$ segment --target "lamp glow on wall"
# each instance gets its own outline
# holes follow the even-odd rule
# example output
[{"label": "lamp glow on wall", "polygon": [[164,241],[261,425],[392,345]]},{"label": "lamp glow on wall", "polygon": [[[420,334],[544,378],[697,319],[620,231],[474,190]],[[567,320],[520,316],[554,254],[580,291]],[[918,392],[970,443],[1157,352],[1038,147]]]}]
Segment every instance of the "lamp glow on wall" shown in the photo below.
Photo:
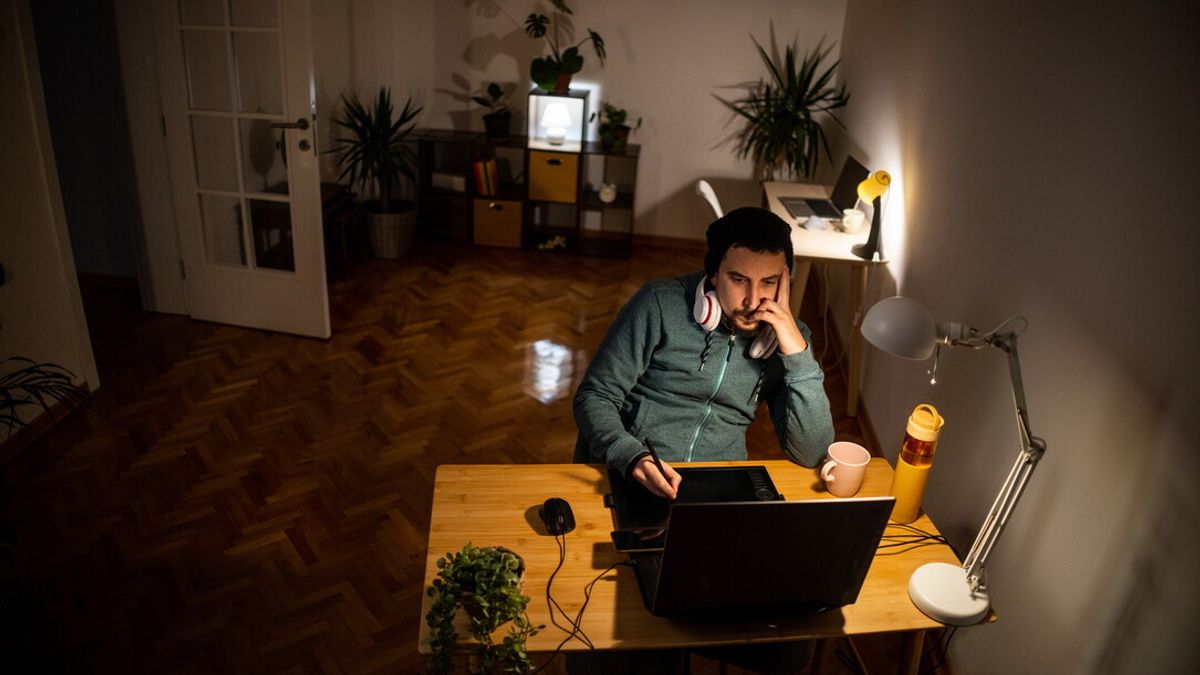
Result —
[{"label": "lamp glow on wall", "polygon": [[880,170],[873,173],[860,183],[857,188],[858,196],[861,201],[873,203],[872,223],[867,243],[852,245],[852,253],[861,258],[868,260],[874,259],[877,254],[881,259],[883,256],[880,244],[882,205],[882,198],[888,191],[891,181],[891,176],[885,171]]},{"label": "lamp glow on wall", "polygon": [[[937,323],[929,309],[912,299],[898,296],[880,301],[867,311],[860,331],[869,342],[884,351],[904,359],[923,360],[934,357],[932,374],[936,374],[937,358],[941,346],[981,349],[992,346],[1007,354],[1019,440],[1018,456],[961,567],[944,563],[928,563],[917,569],[910,578],[909,595],[916,606],[933,619],[949,625],[971,625],[984,619],[990,607],[985,567],[988,556],[1006,525],[1035,467],[1045,453],[1046,445],[1042,439],[1032,436],[1030,431],[1016,340],[1026,325],[1023,317],[1016,317],[986,333],[960,323],[950,322]],[[1021,330],[1006,329],[1017,320],[1021,323]]]},{"label": "lamp glow on wall", "polygon": [[551,102],[546,106],[539,124],[546,132],[547,141],[552,145],[558,146],[562,145],[566,137],[567,129],[573,125],[567,106],[560,102]]}]

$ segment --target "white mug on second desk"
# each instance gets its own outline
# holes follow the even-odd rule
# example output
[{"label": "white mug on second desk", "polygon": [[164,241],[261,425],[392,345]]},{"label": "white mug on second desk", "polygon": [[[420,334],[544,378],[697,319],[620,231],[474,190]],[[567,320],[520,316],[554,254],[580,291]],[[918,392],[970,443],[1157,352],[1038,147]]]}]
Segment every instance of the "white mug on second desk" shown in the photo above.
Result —
[{"label": "white mug on second desk", "polygon": [[858,232],[862,228],[866,221],[865,214],[863,211],[856,209],[847,209],[842,212],[841,228],[843,232],[853,234]]},{"label": "white mug on second desk", "polygon": [[828,492],[838,497],[853,497],[861,487],[871,456],[865,448],[854,442],[834,442],[828,449],[828,457],[820,472],[821,477],[825,484]]}]

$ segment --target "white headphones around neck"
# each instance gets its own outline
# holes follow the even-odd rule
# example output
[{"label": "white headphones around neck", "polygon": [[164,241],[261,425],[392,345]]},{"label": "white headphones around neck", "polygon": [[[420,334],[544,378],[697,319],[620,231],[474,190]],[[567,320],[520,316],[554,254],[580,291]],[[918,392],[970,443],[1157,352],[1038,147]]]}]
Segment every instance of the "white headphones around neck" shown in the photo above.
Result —
[{"label": "white headphones around neck", "polygon": [[[693,310],[694,320],[707,332],[711,332],[717,328],[721,321],[723,313],[715,290],[704,290],[707,284],[706,280],[701,279],[697,285]],[[752,358],[761,359],[766,359],[775,353],[778,344],[774,328],[765,324],[752,344],[749,353]]]}]

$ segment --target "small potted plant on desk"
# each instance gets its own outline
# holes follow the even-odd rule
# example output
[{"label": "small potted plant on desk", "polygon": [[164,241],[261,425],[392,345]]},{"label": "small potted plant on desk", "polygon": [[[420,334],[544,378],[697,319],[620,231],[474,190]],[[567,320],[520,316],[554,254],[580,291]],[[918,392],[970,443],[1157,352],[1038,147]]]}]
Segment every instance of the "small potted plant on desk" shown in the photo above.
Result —
[{"label": "small potted plant on desk", "polygon": [[335,122],[349,133],[349,137],[336,138],[338,163],[342,170],[338,180],[348,179],[350,185],[358,185],[368,199],[365,203],[370,241],[374,255],[381,258],[396,258],[405,254],[411,245],[415,229],[415,203],[398,197],[404,181],[416,182],[416,152],[407,144],[407,137],[415,127],[415,119],[422,109],[408,99],[397,117],[391,102],[389,89],[381,87],[371,107],[364,105],[356,95],[348,100],[342,96],[343,116]]},{"label": "small potted plant on desk", "polygon": [[[525,610],[529,599],[521,593],[520,586],[524,569],[523,560],[511,550],[501,547],[476,548],[469,543],[459,552],[447,554],[436,562],[440,572],[426,593],[434,599],[426,618],[431,631],[428,639],[432,652],[428,665],[429,672],[439,674],[448,673],[454,670],[453,654],[457,646],[458,635],[453,619],[461,606],[468,613],[471,635],[478,642],[472,672],[491,673],[498,668],[510,673],[528,673],[534,664],[525,648],[527,638],[538,633],[543,626],[532,626]],[[499,643],[493,642],[493,633],[510,622],[510,630]]]},{"label": "small potted plant on desk", "polygon": [[604,40],[599,34],[589,28],[587,37],[563,50],[561,32],[570,32],[569,26],[563,26],[567,21],[563,16],[574,14],[564,0],[550,0],[554,7],[553,18],[533,11],[525,19],[525,33],[531,37],[544,39],[551,50],[551,55],[536,58],[531,62],[530,73],[532,81],[543,91],[568,92],[571,77],[582,69],[584,60],[578,49],[589,40],[602,68],[606,57]]},{"label": "small potted plant on desk", "polygon": [[485,137],[490,140],[503,140],[508,138],[512,113],[506,102],[506,93],[498,83],[492,82],[486,87],[486,96],[471,96],[472,100],[482,106],[489,108],[489,112],[483,115],[483,119],[485,127]]},{"label": "small potted plant on desk", "polygon": [[609,152],[623,152],[627,144],[629,135],[635,130],[640,128],[643,120],[639,117],[632,128],[628,123],[628,112],[608,102],[602,102],[600,110],[590,116],[589,121],[593,121],[598,117],[600,121],[599,130],[602,147]]}]

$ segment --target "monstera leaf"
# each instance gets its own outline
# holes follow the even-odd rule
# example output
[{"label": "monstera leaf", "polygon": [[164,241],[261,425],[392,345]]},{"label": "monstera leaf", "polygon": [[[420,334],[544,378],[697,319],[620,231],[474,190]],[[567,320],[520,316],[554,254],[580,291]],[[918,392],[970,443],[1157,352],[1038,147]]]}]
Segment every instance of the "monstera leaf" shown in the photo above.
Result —
[{"label": "monstera leaf", "polygon": [[550,57],[540,57],[533,60],[530,70],[531,78],[538,87],[546,91],[552,91],[556,84],[560,70],[560,65]]}]

